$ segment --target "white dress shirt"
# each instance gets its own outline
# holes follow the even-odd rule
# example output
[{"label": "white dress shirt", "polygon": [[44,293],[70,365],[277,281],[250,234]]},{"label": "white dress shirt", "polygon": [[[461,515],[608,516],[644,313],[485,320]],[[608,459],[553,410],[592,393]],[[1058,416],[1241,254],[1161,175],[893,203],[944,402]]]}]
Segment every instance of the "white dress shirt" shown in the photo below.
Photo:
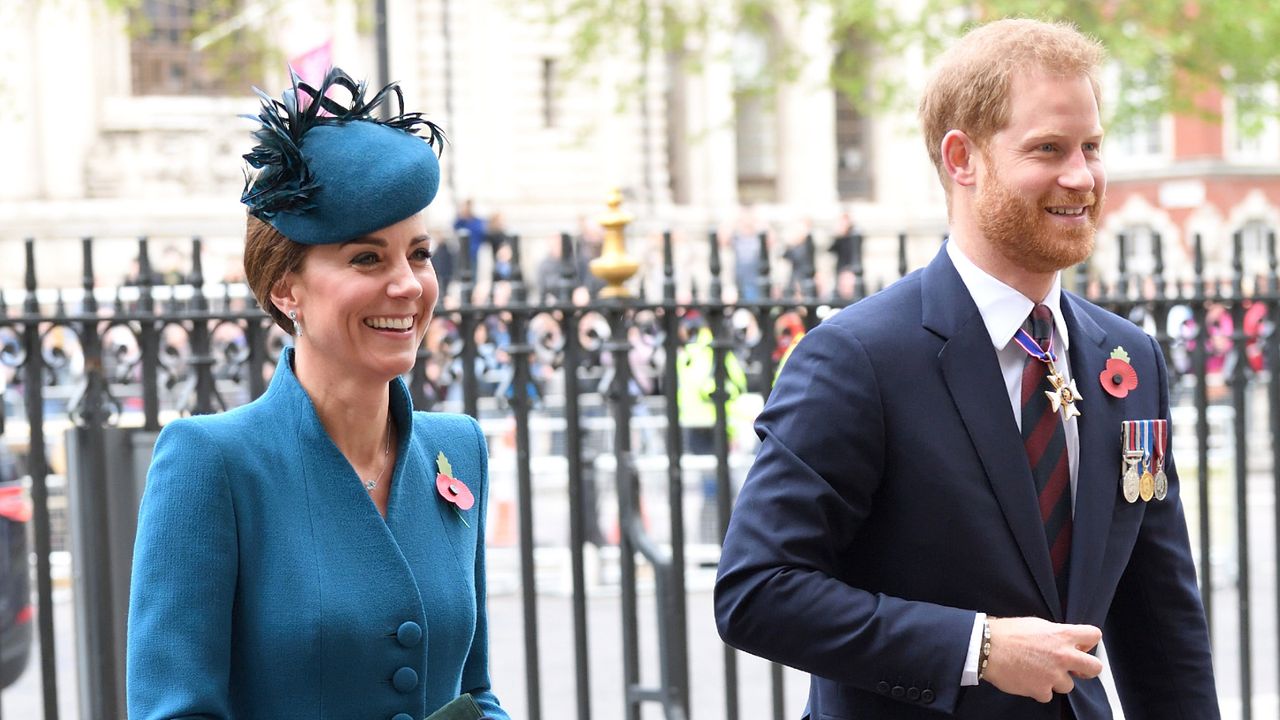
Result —
[{"label": "white dress shirt", "polygon": [[[1006,387],[1011,411],[1016,424],[1021,430],[1021,393],[1022,377],[1027,354],[1013,339],[1037,303],[978,267],[963,253],[955,242],[948,240],[945,247],[949,257],[982,316],[998,358]],[[1055,365],[1066,381],[1072,378],[1068,354],[1069,338],[1061,309],[1061,273],[1055,275],[1051,289],[1040,302],[1052,309],[1054,321],[1052,345],[1056,358]],[[986,618],[985,613],[977,613],[961,682],[962,686],[978,684],[977,674],[983,624]],[[1073,510],[1077,477],[1079,447],[1079,433],[1076,418],[1072,417],[1064,422]]]}]

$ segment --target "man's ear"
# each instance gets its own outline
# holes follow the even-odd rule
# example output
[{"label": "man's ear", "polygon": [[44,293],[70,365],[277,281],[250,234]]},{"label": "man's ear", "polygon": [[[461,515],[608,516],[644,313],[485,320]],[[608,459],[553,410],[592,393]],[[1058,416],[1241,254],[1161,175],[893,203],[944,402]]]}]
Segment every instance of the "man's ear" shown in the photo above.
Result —
[{"label": "man's ear", "polygon": [[269,298],[275,307],[282,313],[287,316],[290,311],[298,309],[298,300],[295,287],[296,275],[292,272],[286,272],[272,287]]},{"label": "man's ear", "polygon": [[945,134],[941,142],[941,155],[943,167],[953,184],[960,186],[972,186],[976,183],[977,173],[977,166],[980,161],[978,149],[974,140],[963,131],[952,129]]}]

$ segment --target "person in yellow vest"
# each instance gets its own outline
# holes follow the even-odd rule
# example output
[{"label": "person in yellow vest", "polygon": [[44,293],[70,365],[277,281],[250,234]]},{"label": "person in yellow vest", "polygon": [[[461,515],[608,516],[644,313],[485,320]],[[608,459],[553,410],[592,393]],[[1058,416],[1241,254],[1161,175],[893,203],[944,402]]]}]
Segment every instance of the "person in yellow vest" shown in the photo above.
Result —
[{"label": "person in yellow vest", "polygon": [[[716,394],[714,336],[704,319],[695,311],[685,316],[681,329],[683,344],[677,355],[677,400],[686,453],[692,455],[715,455]],[[728,440],[733,440],[733,405],[747,390],[746,376],[735,354],[730,350],[724,354],[725,379],[724,396]],[[700,515],[703,540],[719,542],[719,534],[716,524],[716,496],[715,473],[695,471],[690,474],[701,481],[704,502]]]}]

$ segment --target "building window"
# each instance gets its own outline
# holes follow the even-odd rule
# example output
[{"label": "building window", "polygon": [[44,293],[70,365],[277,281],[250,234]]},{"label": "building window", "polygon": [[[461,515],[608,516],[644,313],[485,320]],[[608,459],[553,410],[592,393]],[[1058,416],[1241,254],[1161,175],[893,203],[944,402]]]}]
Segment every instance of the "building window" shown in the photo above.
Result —
[{"label": "building window", "polygon": [[1230,117],[1223,125],[1228,135],[1226,146],[1237,161],[1253,163],[1270,163],[1280,158],[1280,124],[1273,113],[1280,99],[1275,82],[1261,85],[1246,85],[1236,87],[1227,104]]},{"label": "building window", "polygon": [[[849,97],[846,92],[835,90],[835,118],[837,177],[837,189],[839,198],[843,201],[873,198],[870,120]],[[854,68],[865,62],[865,53],[856,45],[850,44],[840,48],[835,61],[837,68]]]},{"label": "building window", "polygon": [[1163,125],[1160,117],[1134,118],[1108,141],[1107,153],[1123,157],[1146,157],[1158,155],[1163,151]]},{"label": "building window", "polygon": [[1105,145],[1105,152],[1109,160],[1148,159],[1163,155],[1166,150],[1164,117],[1155,109],[1160,90],[1151,73],[1133,69],[1123,74],[1116,68],[1114,81],[1107,84],[1119,88],[1115,101],[1116,107],[1143,108],[1142,112],[1127,117],[1110,130]]},{"label": "building window", "polygon": [[869,141],[869,119],[859,111],[843,93],[836,93],[835,121],[837,156],[837,188],[841,200],[872,199],[872,180],[871,145]]},{"label": "building window", "polygon": [[219,5],[224,10],[211,12],[208,3],[201,0],[144,0],[134,11],[133,22],[137,32],[131,41],[132,86],[135,95],[209,95],[244,94],[260,75],[266,53],[260,11],[256,5],[245,6],[240,0]]},{"label": "building window", "polygon": [[665,130],[666,136],[666,155],[671,199],[678,204],[688,204],[691,199],[689,174],[687,119],[687,78],[684,67],[684,53],[672,48],[666,55],[666,70],[669,80],[664,91],[666,114]]},{"label": "building window", "polygon": [[[1246,276],[1263,275],[1269,271],[1269,260],[1270,256],[1268,236],[1273,232],[1272,227],[1262,220],[1255,219],[1246,222],[1240,229],[1241,236],[1241,255],[1242,271]],[[1233,257],[1229,262],[1235,262]]]},{"label": "building window", "polygon": [[1145,224],[1136,224],[1125,228],[1122,232],[1125,238],[1125,261],[1126,271],[1131,276],[1143,277],[1152,275],[1155,270],[1155,249],[1154,228]]},{"label": "building window", "polygon": [[541,92],[543,123],[543,128],[554,128],[557,122],[556,101],[558,92],[556,83],[557,79],[557,65],[554,58],[543,58],[541,72]]},{"label": "building window", "polygon": [[772,202],[777,199],[778,151],[776,94],[767,79],[771,54],[768,39],[757,32],[744,29],[735,36],[733,51],[736,151],[738,196],[741,203]]}]

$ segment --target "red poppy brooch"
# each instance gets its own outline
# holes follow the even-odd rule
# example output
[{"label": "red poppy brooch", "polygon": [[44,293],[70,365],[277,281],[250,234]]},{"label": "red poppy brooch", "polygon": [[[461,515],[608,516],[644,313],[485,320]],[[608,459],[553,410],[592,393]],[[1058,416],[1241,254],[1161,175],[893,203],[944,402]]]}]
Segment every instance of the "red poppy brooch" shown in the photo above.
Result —
[{"label": "red poppy brooch", "polygon": [[1130,357],[1123,347],[1117,346],[1112,352],[1099,378],[1103,389],[1112,396],[1118,398],[1125,398],[1129,392],[1138,386],[1138,378],[1136,372],[1129,363]]},{"label": "red poppy brooch", "polygon": [[474,496],[468,487],[460,480],[452,476],[452,468],[444,453],[440,452],[437,458],[437,463],[439,471],[436,480],[436,486],[439,493],[445,500],[453,505],[455,512],[467,527],[470,527],[461,511],[471,510],[475,502]]}]

